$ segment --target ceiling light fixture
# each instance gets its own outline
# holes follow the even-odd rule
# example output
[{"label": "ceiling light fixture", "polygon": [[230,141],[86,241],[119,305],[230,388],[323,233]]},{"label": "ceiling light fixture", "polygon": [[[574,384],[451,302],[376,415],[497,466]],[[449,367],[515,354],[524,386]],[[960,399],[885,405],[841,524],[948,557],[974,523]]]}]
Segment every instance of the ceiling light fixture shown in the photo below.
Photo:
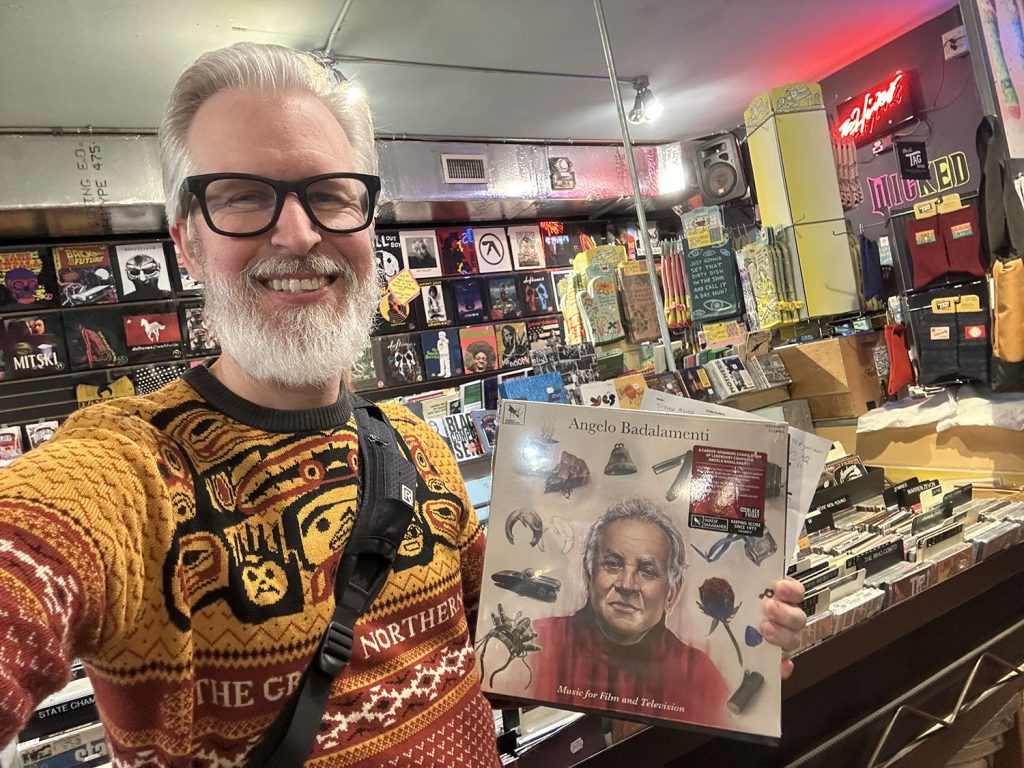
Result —
[{"label": "ceiling light fixture", "polygon": [[633,86],[636,91],[634,105],[627,115],[627,120],[634,124],[645,124],[655,121],[662,113],[665,107],[656,98],[650,88],[648,77],[637,77],[633,82]]}]

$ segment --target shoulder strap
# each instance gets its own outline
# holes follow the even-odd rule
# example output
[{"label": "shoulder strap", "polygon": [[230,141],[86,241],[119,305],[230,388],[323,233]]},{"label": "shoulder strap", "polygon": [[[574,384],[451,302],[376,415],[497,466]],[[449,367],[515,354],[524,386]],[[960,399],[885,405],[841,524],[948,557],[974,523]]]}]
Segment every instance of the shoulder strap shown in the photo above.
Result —
[{"label": "shoulder strap", "polygon": [[352,395],[352,401],[358,429],[362,497],[358,506],[357,518],[338,567],[335,584],[335,612],[316,652],[294,693],[286,703],[249,757],[248,768],[302,765],[311,751],[316,733],[320,725],[333,682],[347,664],[352,652],[355,622],[370,606],[384,584],[393,565],[396,553],[411,519],[418,476],[414,467],[399,450],[397,433],[378,406]]}]

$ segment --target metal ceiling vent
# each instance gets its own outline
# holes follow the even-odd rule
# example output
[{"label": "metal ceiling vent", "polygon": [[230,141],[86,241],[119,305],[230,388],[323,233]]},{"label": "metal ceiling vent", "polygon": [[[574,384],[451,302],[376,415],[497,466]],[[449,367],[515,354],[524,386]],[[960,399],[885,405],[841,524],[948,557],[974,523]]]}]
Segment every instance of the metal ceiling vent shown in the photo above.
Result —
[{"label": "metal ceiling vent", "polygon": [[489,169],[486,155],[480,154],[441,154],[444,182],[450,184],[465,184],[469,183],[480,184],[487,183]]}]

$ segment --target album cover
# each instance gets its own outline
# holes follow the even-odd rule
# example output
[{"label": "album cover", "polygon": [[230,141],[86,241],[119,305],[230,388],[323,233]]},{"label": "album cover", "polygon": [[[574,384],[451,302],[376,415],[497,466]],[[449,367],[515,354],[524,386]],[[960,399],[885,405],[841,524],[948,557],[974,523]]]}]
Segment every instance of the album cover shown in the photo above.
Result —
[{"label": "album cover", "polygon": [[703,366],[719,399],[725,399],[756,390],[754,381],[738,356],[731,355],[709,361]]},{"label": "album cover", "polygon": [[4,350],[9,376],[13,378],[27,378],[68,372],[68,360],[61,317],[55,313],[15,317],[4,320]]},{"label": "album cover", "polygon": [[471,416],[481,442],[481,446],[486,454],[491,454],[495,445],[497,436],[497,411],[494,409],[479,409],[471,412]]},{"label": "album cover", "polygon": [[62,307],[71,307],[95,304],[116,303],[117,295],[114,273],[107,245],[78,245],[57,247],[53,248],[53,257],[60,293],[60,302]]},{"label": "album cover", "polygon": [[183,342],[179,317],[173,306],[165,305],[154,307],[149,311],[125,308],[123,316],[124,331],[129,360],[133,362],[148,362],[173,359],[183,357]]},{"label": "album cover", "polygon": [[581,385],[598,380],[597,358],[592,344],[586,342],[579,344],[560,344],[550,349],[531,349],[530,358],[536,373],[554,371],[561,375],[569,403],[576,405],[582,405],[584,401],[580,389]]},{"label": "album cover", "polygon": [[21,310],[30,311],[58,305],[57,281],[51,257],[46,249],[19,249],[15,250],[0,250],[0,311]]},{"label": "album cover", "polygon": [[444,228],[436,231],[439,247],[442,275],[464,275],[477,273],[477,256],[472,229],[466,228]]},{"label": "album cover", "polygon": [[65,313],[65,330],[70,366],[73,371],[128,365],[128,352],[125,342],[123,320],[123,312],[121,308],[98,308],[93,310]]},{"label": "album cover", "polygon": [[[550,273],[553,289],[555,310],[561,313],[563,298],[566,292],[571,291],[575,294],[575,289],[573,279],[573,269],[562,269],[560,270],[552,270]],[[562,280],[569,280],[563,287]]]},{"label": "album cover", "polygon": [[715,391],[708,376],[703,367],[699,366],[689,366],[680,370],[680,376],[688,397],[695,400],[704,401],[708,401],[715,398]]},{"label": "album cover", "polygon": [[445,438],[452,450],[457,462],[461,463],[468,460],[486,455],[481,443],[480,438],[470,414],[464,413],[458,413],[427,421],[441,436]]},{"label": "album cover", "polygon": [[523,315],[523,308],[518,294],[517,278],[513,276],[502,276],[486,278],[490,309],[490,316],[493,321],[516,319]]},{"label": "album cover", "polygon": [[405,260],[398,231],[376,230],[374,237],[375,260],[378,271],[384,276],[385,281],[392,278],[405,268]]},{"label": "album cover", "polygon": [[631,373],[616,377],[612,380],[618,397],[618,407],[629,409],[640,409],[643,395],[647,388],[647,383],[642,373]]},{"label": "album cover", "polygon": [[59,422],[55,420],[41,420],[37,422],[25,425],[25,430],[28,440],[29,447],[33,449],[38,447],[52,438],[55,434],[59,426]]},{"label": "album cover", "polygon": [[504,399],[564,404],[568,402],[564,387],[560,375],[554,372],[523,376],[499,382],[499,394]]},{"label": "album cover", "polygon": [[562,321],[560,317],[552,317],[553,318],[531,319],[526,321],[528,339],[531,350],[553,349],[563,342]]},{"label": "album cover", "polygon": [[456,315],[449,281],[428,279],[419,281],[422,300],[423,328],[434,328],[454,325],[456,321]]},{"label": "album cover", "polygon": [[513,270],[510,246],[505,228],[499,227],[495,228],[472,228],[473,236],[476,247],[478,271],[484,273],[504,272]]},{"label": "album cover", "polygon": [[116,263],[120,297],[124,301],[145,301],[169,298],[172,294],[171,280],[165,250],[162,242],[139,244],[122,244],[114,246],[114,259]]},{"label": "album cover", "polygon": [[424,380],[424,371],[420,348],[416,335],[412,334],[397,334],[376,339],[380,352],[383,365],[381,369],[386,386],[401,386],[417,383]]},{"label": "album cover", "polygon": [[613,381],[596,381],[582,384],[579,388],[583,406],[593,407],[612,408],[618,407],[619,396]]},{"label": "album cover", "polygon": [[420,342],[422,350],[426,379],[443,379],[461,375],[463,371],[461,350],[456,329],[426,331],[420,334]]},{"label": "album cover", "polygon": [[385,284],[382,288],[381,298],[376,309],[373,329],[371,335],[385,334],[397,331],[407,331],[417,329],[416,315],[411,304],[402,304],[398,302]]},{"label": "album cover", "polygon": [[[785,553],[775,542],[785,541],[788,432],[784,424],[503,400],[497,414],[501,439],[495,447],[488,541],[476,635],[476,661],[484,690],[499,697],[664,724],[772,740],[780,737],[781,649],[765,642],[756,629],[762,620],[761,593],[786,572]],[[782,484],[768,483],[771,464],[783,471]]]},{"label": "album cover", "polygon": [[176,285],[175,289],[178,295],[190,297],[195,296],[201,296],[204,291],[203,283],[190,273],[179,250],[169,245],[168,247],[173,248],[176,267]]},{"label": "album cover", "polygon": [[4,466],[11,461],[23,454],[22,437],[20,427],[15,426],[13,427],[0,427],[0,466]]},{"label": "album cover", "polygon": [[507,229],[509,241],[511,245],[512,259],[516,270],[538,269],[546,266],[545,258],[540,230],[536,225],[510,227]]},{"label": "album cover", "polygon": [[378,372],[377,360],[373,343],[367,343],[363,348],[359,356],[353,364],[352,368],[349,372],[348,384],[355,392],[371,390],[384,386],[383,376]]},{"label": "album cover", "polygon": [[524,310],[525,315],[549,314],[555,312],[554,288],[550,273],[543,271],[527,273],[520,275]]},{"label": "album cover", "polygon": [[181,311],[187,338],[187,352],[189,356],[211,356],[219,352],[219,343],[205,319],[203,304],[199,303],[181,305]]},{"label": "album cover", "polygon": [[644,375],[648,388],[685,398],[687,395],[681,383],[680,377],[678,373],[665,372],[659,374],[649,373]]},{"label": "album cover", "polygon": [[572,225],[567,225],[559,221],[542,221],[539,225],[542,235],[546,266],[560,266],[565,267],[570,266],[577,251],[573,246]]},{"label": "album cover", "polygon": [[479,373],[496,370],[498,366],[496,339],[493,326],[485,325],[458,329],[465,373]]},{"label": "album cover", "polygon": [[488,319],[488,314],[483,292],[483,282],[481,278],[465,278],[458,280],[452,281],[453,290],[457,314],[460,324],[476,323]]},{"label": "album cover", "polygon": [[434,230],[413,230],[399,232],[402,253],[406,265],[415,277],[440,277],[442,273],[438,255],[436,234]]},{"label": "album cover", "polygon": [[530,365],[529,342],[526,324],[522,322],[507,322],[495,324],[495,334],[497,342],[498,362],[499,368],[512,368]]}]

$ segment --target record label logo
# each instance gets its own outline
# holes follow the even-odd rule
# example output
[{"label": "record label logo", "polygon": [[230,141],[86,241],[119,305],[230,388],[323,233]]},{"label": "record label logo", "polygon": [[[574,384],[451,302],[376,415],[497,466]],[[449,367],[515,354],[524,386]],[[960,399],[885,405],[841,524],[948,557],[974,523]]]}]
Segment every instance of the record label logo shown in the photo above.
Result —
[{"label": "record label logo", "polygon": [[500,264],[504,261],[506,256],[505,249],[505,244],[495,233],[486,233],[479,240],[477,246],[477,253],[478,257],[491,266],[496,266]]}]

